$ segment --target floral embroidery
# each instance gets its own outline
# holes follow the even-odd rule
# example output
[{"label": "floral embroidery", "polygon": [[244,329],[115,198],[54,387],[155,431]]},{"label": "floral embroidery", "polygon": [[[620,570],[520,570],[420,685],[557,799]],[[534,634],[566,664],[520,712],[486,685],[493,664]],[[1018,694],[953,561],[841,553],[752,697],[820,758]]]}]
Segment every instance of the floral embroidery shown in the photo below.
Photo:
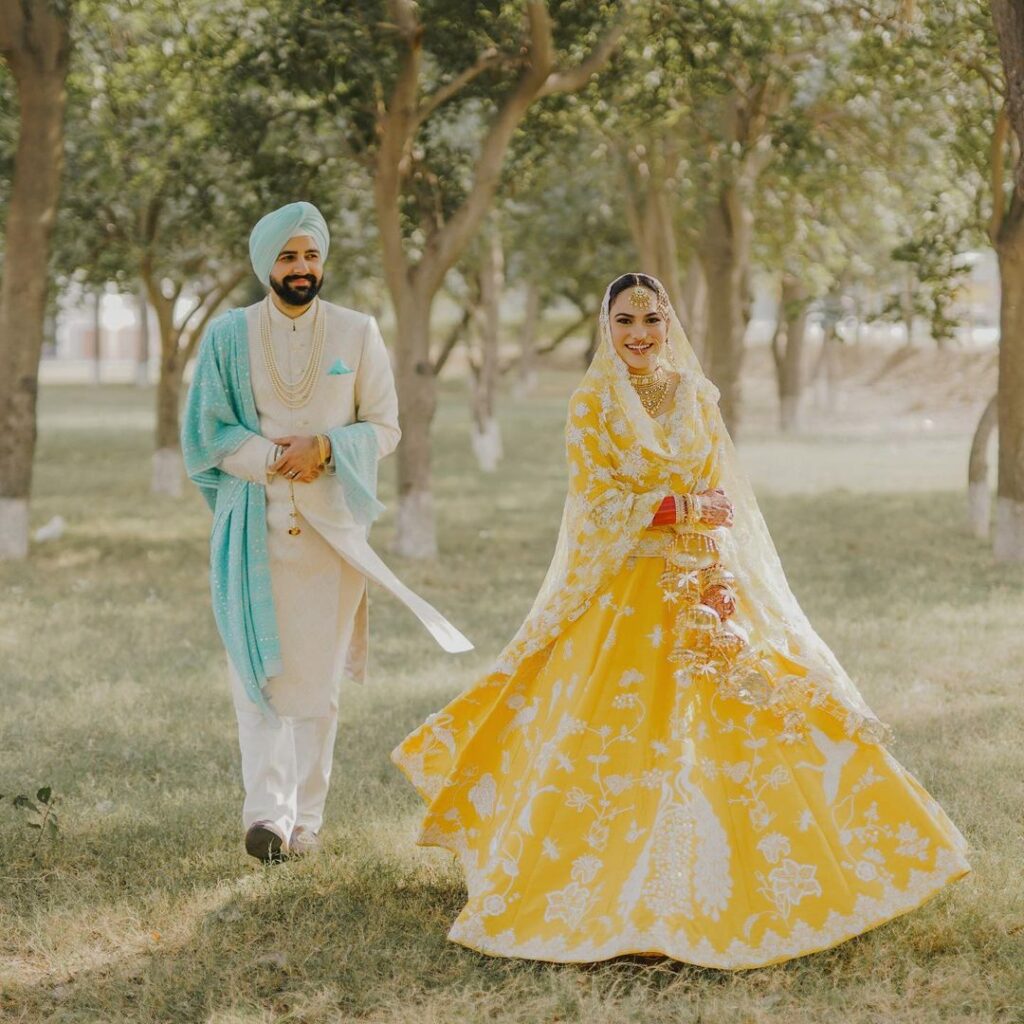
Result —
[{"label": "floral embroidery", "polygon": [[547,894],[547,907],[544,918],[547,922],[562,920],[572,929],[577,929],[591,901],[591,892],[584,886],[574,881],[563,889]]},{"label": "floral embroidery", "polygon": [[[678,461],[660,464],[630,449],[628,424],[609,394],[582,390],[573,398],[566,436],[570,486],[566,515],[576,530],[574,557],[489,675],[406,739],[393,755],[429,804],[419,841],[451,850],[465,872],[468,896],[449,937],[486,953],[563,961],[590,961],[632,952],[660,953],[698,964],[727,968],[758,966],[826,947],[911,909],[967,871],[964,839],[932,799],[907,784],[907,773],[884,748],[869,740],[866,720],[841,704],[749,614],[740,573],[733,580],[712,531],[669,530],[669,548],[648,525],[663,494],[715,485],[719,440],[697,425],[711,393],[684,379],[677,410],[663,424]],[[738,614],[727,624],[699,600],[711,582],[725,582],[736,590]]]},{"label": "floral embroidery", "polygon": [[769,863],[773,864],[777,863],[781,856],[791,852],[791,844],[789,838],[775,831],[763,837],[757,845],[758,849]]},{"label": "floral embroidery", "polygon": [[783,918],[788,920],[790,913],[806,896],[822,896],[822,889],[816,877],[816,867],[811,864],[800,864],[793,860],[787,858],[767,875],[767,893]]}]

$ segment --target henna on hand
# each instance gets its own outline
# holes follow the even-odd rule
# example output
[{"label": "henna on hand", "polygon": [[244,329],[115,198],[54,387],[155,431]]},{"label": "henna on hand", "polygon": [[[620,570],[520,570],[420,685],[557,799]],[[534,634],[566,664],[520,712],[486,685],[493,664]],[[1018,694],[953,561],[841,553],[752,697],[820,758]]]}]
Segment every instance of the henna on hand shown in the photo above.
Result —
[{"label": "henna on hand", "polygon": [[701,596],[701,602],[716,611],[723,622],[735,614],[736,606],[735,595],[730,587],[720,584],[715,584],[707,589]]},{"label": "henna on hand", "polygon": [[699,493],[701,509],[701,523],[711,526],[722,526],[731,527],[733,523],[734,507],[721,488],[713,488]]}]

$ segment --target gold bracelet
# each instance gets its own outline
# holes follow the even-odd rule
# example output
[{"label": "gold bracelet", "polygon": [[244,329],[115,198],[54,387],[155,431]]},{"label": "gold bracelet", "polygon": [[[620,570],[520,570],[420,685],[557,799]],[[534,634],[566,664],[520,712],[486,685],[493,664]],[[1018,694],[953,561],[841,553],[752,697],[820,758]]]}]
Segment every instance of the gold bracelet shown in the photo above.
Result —
[{"label": "gold bracelet", "polygon": [[319,464],[322,468],[326,464],[329,447],[326,437],[322,434],[317,434],[316,438],[318,446],[319,456]]},{"label": "gold bracelet", "polygon": [[676,506],[676,523],[685,525],[689,522],[690,514],[690,504],[688,495],[683,494],[681,495],[674,495]]},{"label": "gold bracelet", "polygon": [[690,504],[691,512],[691,525],[697,525],[701,523],[703,518],[703,508],[701,499],[699,495],[692,495]]}]

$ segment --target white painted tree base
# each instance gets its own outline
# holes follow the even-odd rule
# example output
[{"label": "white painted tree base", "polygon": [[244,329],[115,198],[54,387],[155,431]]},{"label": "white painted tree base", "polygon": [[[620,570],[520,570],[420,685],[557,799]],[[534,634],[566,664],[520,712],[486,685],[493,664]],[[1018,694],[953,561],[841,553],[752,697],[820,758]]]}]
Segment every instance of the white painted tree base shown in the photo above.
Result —
[{"label": "white painted tree base", "polygon": [[0,498],[0,560],[21,560],[27,558],[29,542],[29,505],[27,499]]},{"label": "white painted tree base", "polygon": [[802,426],[802,404],[799,396],[785,396],[780,401],[780,428],[783,433],[790,434],[798,433]]},{"label": "white painted tree base", "polygon": [[478,430],[475,423],[471,429],[471,445],[479,467],[483,472],[492,473],[497,471],[498,465],[503,456],[503,447],[500,426],[496,419],[491,418],[486,422],[482,431]]},{"label": "white painted tree base", "polygon": [[996,502],[993,551],[997,562],[1024,562],[1024,503],[999,496]]},{"label": "white painted tree base", "polygon": [[183,460],[180,450],[176,448],[163,448],[155,451],[152,460],[151,494],[177,498],[181,496],[183,491],[184,471]]},{"label": "white painted tree base", "polygon": [[984,540],[989,539],[991,527],[991,491],[987,481],[980,481],[969,484],[968,490],[968,518],[971,532],[976,538]]},{"label": "white painted tree base", "polygon": [[436,558],[438,553],[432,496],[430,491],[411,491],[399,499],[396,514],[396,538],[394,546],[395,553],[403,557],[423,560]]}]

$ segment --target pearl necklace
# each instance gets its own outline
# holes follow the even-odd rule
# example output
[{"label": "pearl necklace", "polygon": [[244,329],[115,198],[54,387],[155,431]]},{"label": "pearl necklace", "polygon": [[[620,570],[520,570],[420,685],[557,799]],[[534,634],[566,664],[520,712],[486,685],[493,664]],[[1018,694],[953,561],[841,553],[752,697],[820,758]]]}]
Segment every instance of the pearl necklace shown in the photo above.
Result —
[{"label": "pearl necklace", "polygon": [[260,317],[261,339],[265,362],[274,392],[288,409],[298,409],[308,404],[318,381],[325,345],[325,318],[321,316],[320,301],[316,300],[313,329],[313,341],[307,365],[298,379],[294,382],[285,380],[277,364],[271,340],[270,296],[268,296]]},{"label": "pearl necklace", "polygon": [[653,417],[664,400],[671,380],[660,364],[652,374],[629,374],[629,381],[636,392],[647,413]]}]

